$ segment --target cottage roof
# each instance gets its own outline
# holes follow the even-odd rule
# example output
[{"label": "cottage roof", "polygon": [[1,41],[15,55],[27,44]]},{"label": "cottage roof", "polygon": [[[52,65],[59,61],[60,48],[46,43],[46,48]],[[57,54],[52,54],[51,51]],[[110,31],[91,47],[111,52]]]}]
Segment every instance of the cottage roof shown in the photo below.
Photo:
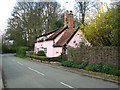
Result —
[{"label": "cottage roof", "polygon": [[54,47],[61,47],[69,43],[69,42],[78,30],[80,28],[75,29],[73,28],[69,28],[68,30],[67,28],[65,32],[61,37],[54,45]]},{"label": "cottage roof", "polygon": [[[51,33],[52,35],[50,37],[46,38],[46,40],[44,41],[53,40],[60,34],[64,31],[65,31],[64,34],[60,37],[60,39],[53,45],[54,47],[61,47],[67,44],[67,43],[69,43],[69,42],[75,34],[78,31],[79,27],[77,29],[70,27],[68,28],[68,26],[65,27],[62,27],[59,29],[53,32],[52,30],[52,33],[50,32],[43,35],[41,35],[41,37],[44,36],[50,35]],[[42,37],[38,42],[43,42],[44,40]],[[53,34],[52,33],[53,33]]]},{"label": "cottage roof", "polygon": [[[46,41],[55,39],[60,34],[69,27],[68,26],[65,27],[61,27],[60,29],[54,31],[46,33],[46,34],[39,36],[39,38],[43,36],[46,36],[52,34],[50,37],[46,38]],[[43,42],[44,39],[42,38],[38,42]],[[53,34],[52,33],[53,33]]]}]

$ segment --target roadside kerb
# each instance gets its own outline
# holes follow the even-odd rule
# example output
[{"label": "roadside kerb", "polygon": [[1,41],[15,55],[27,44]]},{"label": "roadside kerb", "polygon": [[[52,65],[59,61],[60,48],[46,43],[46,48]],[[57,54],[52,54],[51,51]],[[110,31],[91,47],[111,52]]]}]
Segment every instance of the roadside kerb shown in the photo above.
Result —
[{"label": "roadside kerb", "polygon": [[[53,63],[52,61],[51,63],[46,61],[44,62],[42,62],[42,63],[50,66],[55,68],[60,69],[74,73],[76,73],[82,75],[87,76],[92,78],[101,79],[105,81],[107,81],[120,84],[120,77],[116,76],[103,73],[98,72],[94,72],[81,69],[71,67],[67,67],[61,66],[59,62]],[[41,61],[36,59],[31,59],[33,60],[31,61],[36,61],[41,63]],[[30,58],[26,58],[26,60],[31,60]],[[104,75],[107,77],[102,77]],[[101,76],[98,75],[103,75]]]}]

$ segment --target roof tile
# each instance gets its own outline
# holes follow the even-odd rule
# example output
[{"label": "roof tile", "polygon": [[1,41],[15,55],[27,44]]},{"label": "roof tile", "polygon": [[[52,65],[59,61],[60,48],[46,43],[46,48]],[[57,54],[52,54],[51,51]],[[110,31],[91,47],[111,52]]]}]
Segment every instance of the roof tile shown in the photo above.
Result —
[{"label": "roof tile", "polygon": [[75,31],[75,29],[73,28],[69,28],[68,30],[67,28],[65,32],[61,37],[54,45],[55,46],[61,46],[65,45],[65,44]]}]

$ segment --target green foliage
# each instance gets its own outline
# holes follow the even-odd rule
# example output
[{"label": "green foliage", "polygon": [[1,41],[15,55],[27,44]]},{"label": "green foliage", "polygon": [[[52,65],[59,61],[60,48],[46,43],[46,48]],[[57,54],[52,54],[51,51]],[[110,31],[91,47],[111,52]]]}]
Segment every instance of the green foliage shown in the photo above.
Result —
[{"label": "green foliage", "polygon": [[13,50],[11,45],[2,44],[2,51],[3,55],[5,53],[15,53],[15,51]]},{"label": "green foliage", "polygon": [[105,73],[109,73],[109,70],[112,69],[112,66],[108,64],[103,64],[101,72]]},{"label": "green foliage", "polygon": [[34,55],[34,53],[29,53],[30,55]]},{"label": "green foliage", "polygon": [[16,56],[23,58],[26,57],[26,51],[29,50],[29,47],[19,47],[16,53]]},{"label": "green foliage", "polygon": [[88,61],[86,62],[82,61],[82,62],[79,66],[80,69],[82,69],[88,65]]},{"label": "green foliage", "polygon": [[8,53],[9,51],[9,49],[7,45],[3,44],[2,45],[2,53]]},{"label": "green foliage", "polygon": [[120,70],[113,68],[111,68],[108,73],[114,75],[120,76]]},{"label": "green foliage", "polygon": [[102,63],[97,63],[95,64],[91,67],[92,72],[93,71],[100,72],[102,71]]},{"label": "green foliage", "polygon": [[87,70],[91,70],[91,69],[94,64],[90,64],[88,65],[83,69]]},{"label": "green foliage", "polygon": [[19,47],[23,47],[27,45],[27,41],[26,40],[21,38],[22,37],[19,37],[17,38],[13,41],[12,50],[17,51],[18,48],[19,50]]},{"label": "green foliage", "polygon": [[43,61],[49,61],[47,62],[54,61],[58,61],[58,62],[62,61],[61,56],[55,57],[50,57],[40,56],[28,54],[26,54],[26,56],[32,58],[37,59]]},{"label": "green foliage", "polygon": [[[63,13],[62,14],[62,9],[60,8],[60,4],[57,2],[26,2],[18,2],[16,6],[14,8],[12,12],[12,16],[8,21],[8,28],[6,30],[6,35],[5,35],[7,40],[12,40],[14,41],[14,45],[15,49],[20,47],[23,46],[28,46],[33,49],[34,45],[35,40],[36,42],[36,37],[42,34],[42,30],[46,30],[46,32],[49,32],[54,30],[58,28],[63,25],[63,22],[59,21],[59,20],[64,19],[61,17]],[[25,12],[22,12],[21,15],[19,15],[21,10]],[[58,20],[58,21],[55,25],[55,23]],[[27,13],[26,11],[27,9]]]},{"label": "green foliage", "polygon": [[80,65],[75,63],[72,65],[72,67],[79,68]]},{"label": "green foliage", "polygon": [[101,72],[114,75],[120,76],[120,70],[118,66],[114,66],[107,64],[105,64],[101,62],[100,63],[92,64],[90,64],[83,69],[88,70],[90,70],[96,72]]},{"label": "green foliage", "polygon": [[63,26],[64,26],[64,21],[62,20],[57,20],[59,21],[55,21],[55,28],[59,28]]},{"label": "green foliage", "polygon": [[40,56],[45,56],[47,55],[43,52],[45,51],[38,51],[37,55]]},{"label": "green foliage", "polygon": [[73,61],[62,61],[61,64],[63,66],[71,67],[73,65]]},{"label": "green foliage", "polygon": [[[80,26],[82,30],[83,31],[85,36],[90,43],[94,46],[120,46],[120,38],[119,40],[120,32],[120,26],[119,28],[120,18],[119,14],[120,12],[120,8],[119,10],[120,6],[118,5],[114,5],[110,7],[112,8],[108,8],[107,4],[106,7],[105,6],[105,4],[101,3],[97,3],[96,9],[92,16],[87,15],[90,17],[88,18],[90,19],[86,20],[87,23],[83,25],[82,23],[81,26]],[[105,10],[105,9],[102,8],[105,8],[107,9],[107,13]]]}]

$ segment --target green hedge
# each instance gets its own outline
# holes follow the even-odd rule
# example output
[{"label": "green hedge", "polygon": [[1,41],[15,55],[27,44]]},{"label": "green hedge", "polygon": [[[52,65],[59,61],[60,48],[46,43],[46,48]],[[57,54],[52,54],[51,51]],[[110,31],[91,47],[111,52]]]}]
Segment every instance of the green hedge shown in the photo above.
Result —
[{"label": "green hedge", "polygon": [[53,61],[58,61],[58,62],[62,61],[61,56],[57,57],[50,57],[40,56],[34,55],[26,54],[26,56],[32,58],[37,59],[43,61],[50,61],[48,62]]},{"label": "green hedge", "polygon": [[29,50],[29,47],[19,47],[16,53],[16,56],[23,58],[26,57],[26,51]]}]

